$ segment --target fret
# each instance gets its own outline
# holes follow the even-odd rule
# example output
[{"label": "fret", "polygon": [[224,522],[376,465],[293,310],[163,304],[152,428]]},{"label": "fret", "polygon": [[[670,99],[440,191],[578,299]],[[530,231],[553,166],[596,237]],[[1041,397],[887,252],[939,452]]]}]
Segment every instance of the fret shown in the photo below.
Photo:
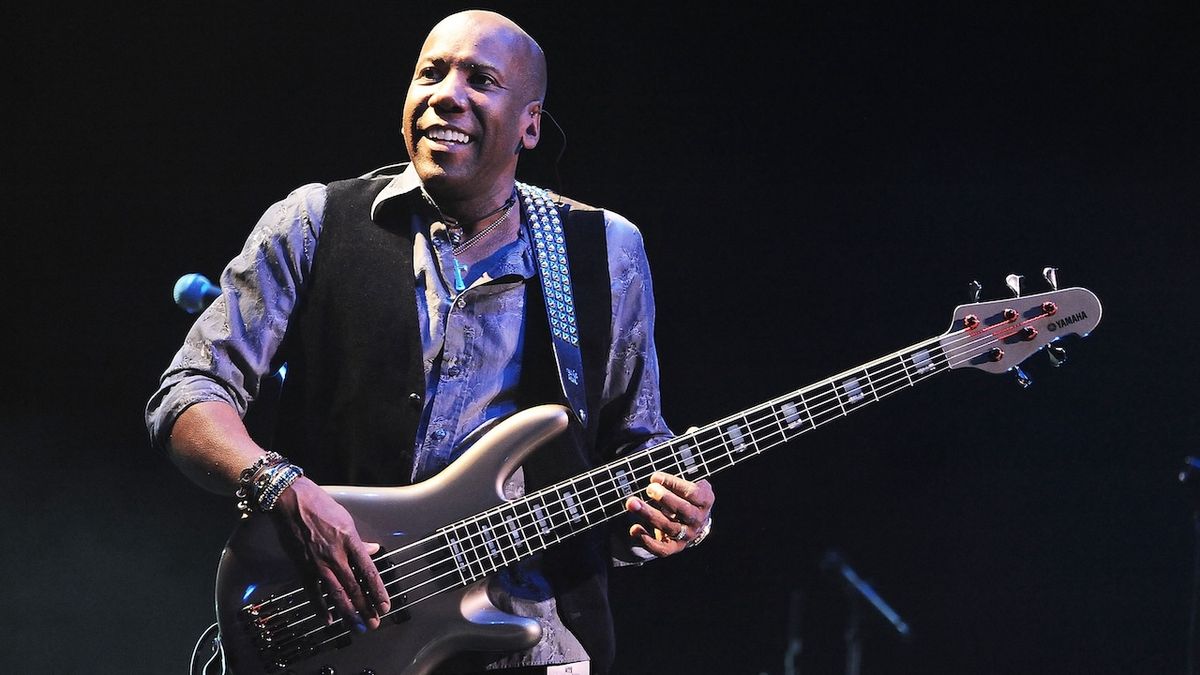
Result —
[{"label": "fret", "polygon": [[[598,491],[597,499],[600,512],[600,519],[605,520],[615,516],[624,511],[624,501],[632,494],[632,487],[629,483],[628,475],[622,470],[616,468],[610,464],[602,467],[605,475],[602,479],[604,487]],[[593,475],[593,483],[596,483],[597,476]],[[622,471],[621,476],[616,475],[618,471]],[[626,485],[622,488],[622,479]]]},{"label": "fret", "polygon": [[484,547],[484,551],[487,555],[493,567],[498,568],[503,566],[504,562],[499,543],[493,530],[493,525],[486,518],[479,523],[480,536]]},{"label": "fret", "polygon": [[713,474],[736,463],[734,456],[723,433],[715,427],[710,426],[701,429],[694,433],[692,437],[694,441],[696,451],[703,459],[708,475]]},{"label": "fret", "polygon": [[514,503],[514,509],[516,525],[522,539],[529,553],[547,548],[549,544],[544,538],[535,509],[539,507],[536,496],[531,496]]},{"label": "fret", "polygon": [[906,363],[903,356],[893,356],[880,363],[872,369],[873,371],[871,381],[876,394],[876,400],[895,392],[899,390],[906,385],[911,386],[912,382],[908,375]]},{"label": "fret", "polygon": [[742,455],[746,450],[753,449],[754,445],[752,438],[752,431],[744,415],[738,420],[727,423],[721,428],[727,440],[732,453],[736,455]]},{"label": "fret", "polygon": [[901,356],[899,360],[903,369],[904,375],[910,387],[915,385],[909,366],[910,361],[917,374],[921,373],[925,363],[929,363],[929,354],[927,350],[918,350],[918,351],[908,355],[908,357]]},{"label": "fret", "polygon": [[617,490],[624,500],[634,495],[635,489],[629,471],[625,468],[617,468],[612,470]]},{"label": "fret", "polygon": [[917,350],[906,355],[906,363],[911,364],[912,370],[920,379],[935,372],[939,369],[947,365],[946,355],[940,346],[934,345],[929,347]]},{"label": "fret", "polygon": [[523,528],[515,508],[504,515],[503,520],[503,525],[508,536],[511,542],[515,558],[521,558],[521,549],[524,548],[526,554],[533,552],[531,544],[526,538]]},{"label": "fret", "polygon": [[811,421],[808,417],[807,409],[802,396],[799,396],[800,406],[794,399],[783,402],[774,406],[777,424],[783,437],[787,439],[794,437],[803,431],[806,421],[811,427]]},{"label": "fret", "polygon": [[686,477],[694,475],[704,467],[703,457],[697,450],[694,438],[680,443],[676,455],[678,457],[679,473],[682,477]]},{"label": "fret", "polygon": [[486,529],[486,523],[477,519],[472,525],[473,530],[467,540],[468,548],[474,552],[483,574],[488,574],[497,570],[502,566],[497,560],[496,552],[498,552],[492,538],[490,530]]},{"label": "fret", "polygon": [[[593,524],[598,515],[602,516],[603,512],[605,485],[604,481],[597,485],[596,472],[590,471],[578,477],[575,482],[579,488],[578,493],[581,506],[588,524]],[[586,480],[586,487],[582,484]]]},{"label": "fret", "polygon": [[874,390],[866,370],[862,369],[838,378],[836,384],[838,391],[839,400],[845,415],[870,402],[874,399]]},{"label": "fret", "polygon": [[[544,549],[560,540],[554,533],[554,527],[549,509],[544,500],[544,493],[539,493],[534,498],[538,501],[533,502],[532,511],[536,524],[538,535],[541,539],[543,544]],[[547,541],[547,536],[552,536],[555,541]]]},{"label": "fret", "polygon": [[466,571],[468,580],[484,577],[488,572],[483,556],[481,542],[477,541],[477,533],[473,531],[473,523],[464,522],[459,524],[453,531],[455,541],[452,547],[452,553],[457,548],[456,560],[461,560],[463,567]]},{"label": "fret", "polygon": [[586,522],[586,517],[582,507],[573,489],[564,489],[559,493],[564,507],[564,512],[569,522],[575,524]]},{"label": "fret", "polygon": [[512,510],[507,506],[501,510],[497,510],[487,516],[487,523],[498,550],[498,554],[504,564],[510,564],[517,561],[520,557],[520,552],[512,535],[511,530],[506,520],[506,514]]},{"label": "fret", "polygon": [[[655,469],[655,462],[651,452],[647,451],[643,451],[625,458],[624,462],[628,470],[628,477],[633,486],[635,493],[640,490],[642,485],[647,481]],[[669,443],[657,447],[665,447],[669,450],[670,441]]]},{"label": "fret", "polygon": [[462,545],[456,532],[453,529],[442,532],[451,553],[455,566],[464,585],[475,578],[469,568],[469,563]]},{"label": "fret", "polygon": [[811,418],[814,428],[846,414],[836,384],[827,381],[814,386],[811,392],[805,396],[806,406],[811,406],[812,412]]}]

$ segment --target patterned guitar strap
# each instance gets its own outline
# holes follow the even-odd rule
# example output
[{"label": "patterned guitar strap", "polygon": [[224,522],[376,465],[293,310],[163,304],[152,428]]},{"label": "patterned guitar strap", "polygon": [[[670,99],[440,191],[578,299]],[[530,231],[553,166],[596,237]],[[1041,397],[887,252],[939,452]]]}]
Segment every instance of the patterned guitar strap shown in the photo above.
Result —
[{"label": "patterned guitar strap", "polygon": [[560,205],[542,188],[517,182],[529,235],[542,288],[560,384],[570,407],[581,425],[587,426],[588,415],[578,328],[563,225],[564,213],[560,215]]}]

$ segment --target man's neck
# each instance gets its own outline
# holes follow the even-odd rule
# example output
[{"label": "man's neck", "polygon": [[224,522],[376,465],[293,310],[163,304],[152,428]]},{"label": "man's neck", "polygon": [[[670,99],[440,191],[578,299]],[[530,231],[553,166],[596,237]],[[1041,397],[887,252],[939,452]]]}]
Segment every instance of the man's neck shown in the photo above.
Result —
[{"label": "man's neck", "polygon": [[443,216],[449,220],[451,225],[461,227],[465,236],[469,238],[494,222],[505,210],[516,197],[515,187],[511,185],[505,190],[463,199],[435,195],[431,193],[427,193],[435,206]]}]

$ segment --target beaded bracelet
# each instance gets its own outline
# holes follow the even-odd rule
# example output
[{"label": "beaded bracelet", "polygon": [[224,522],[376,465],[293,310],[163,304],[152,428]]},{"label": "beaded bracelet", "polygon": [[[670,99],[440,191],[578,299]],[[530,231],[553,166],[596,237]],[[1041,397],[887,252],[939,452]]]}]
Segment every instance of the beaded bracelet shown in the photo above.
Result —
[{"label": "beaded bracelet", "polygon": [[265,513],[273,510],[280,495],[299,478],[303,475],[303,470],[295,465],[288,463],[273,467],[267,486],[258,494],[258,510]]}]

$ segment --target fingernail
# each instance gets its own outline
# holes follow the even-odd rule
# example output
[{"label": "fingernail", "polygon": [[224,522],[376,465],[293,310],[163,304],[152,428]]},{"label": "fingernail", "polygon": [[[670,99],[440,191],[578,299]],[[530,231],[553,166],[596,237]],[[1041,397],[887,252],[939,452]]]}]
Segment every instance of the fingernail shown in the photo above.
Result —
[{"label": "fingernail", "polygon": [[635,511],[639,511],[642,507],[642,503],[638,499],[633,499],[630,503],[630,508]]},{"label": "fingernail", "polygon": [[356,617],[353,622],[353,626],[356,631],[360,633],[364,633],[367,631],[367,627],[362,621],[362,620]]}]

